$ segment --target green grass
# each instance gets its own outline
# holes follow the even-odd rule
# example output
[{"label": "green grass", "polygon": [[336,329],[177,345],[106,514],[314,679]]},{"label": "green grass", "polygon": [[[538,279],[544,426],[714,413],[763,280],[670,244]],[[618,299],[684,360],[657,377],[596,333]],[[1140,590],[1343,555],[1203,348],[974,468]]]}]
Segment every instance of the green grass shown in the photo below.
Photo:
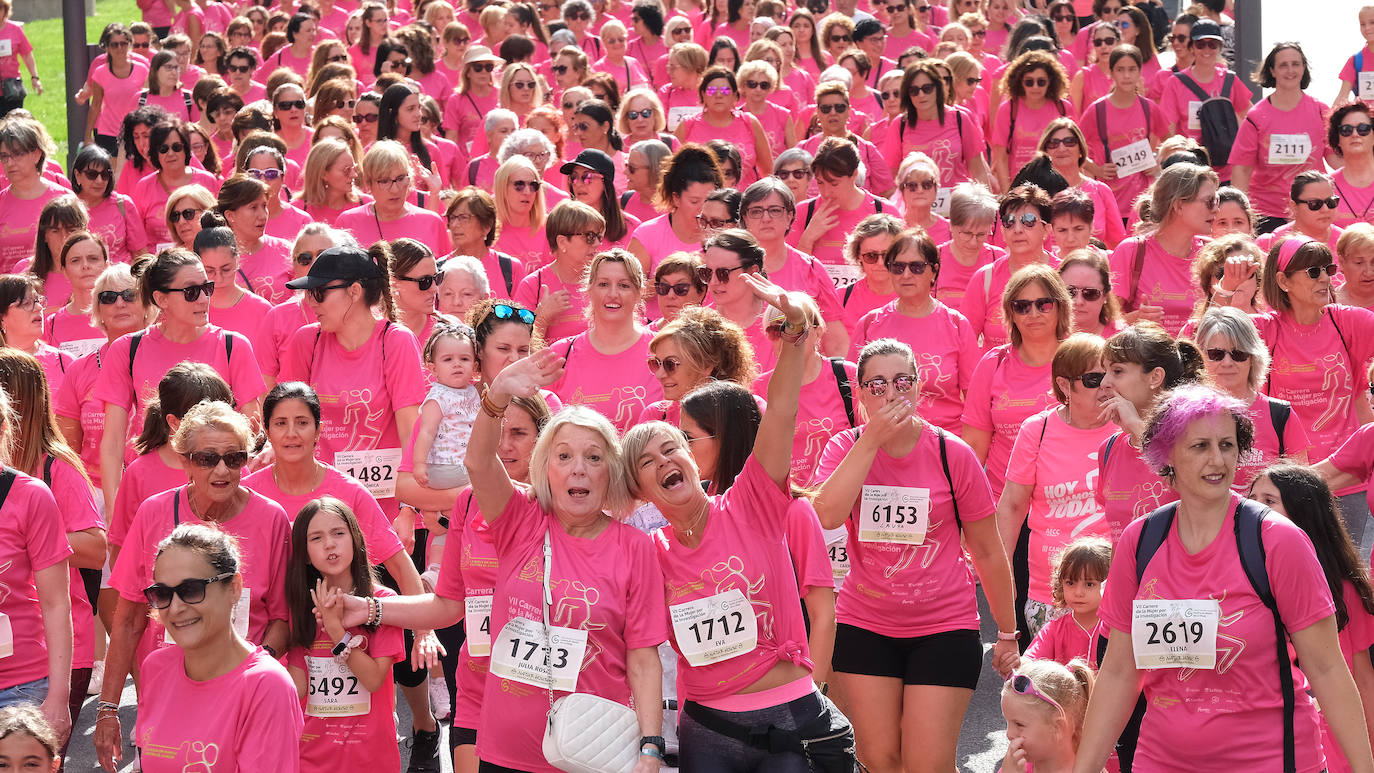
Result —
[{"label": "green grass", "polygon": [[[29,95],[24,106],[40,120],[52,135],[59,147],[59,160],[65,168],[67,133],[67,88],[65,74],[66,52],[64,48],[63,24],[61,17],[25,23],[24,30],[34,48],[36,64],[44,87],[43,96]],[[102,30],[109,22],[119,21],[127,24],[142,18],[135,0],[99,0],[96,4],[96,16],[86,18],[87,40],[94,43]],[[24,72],[26,88],[32,86]],[[72,91],[79,89],[82,84],[73,84]]]}]

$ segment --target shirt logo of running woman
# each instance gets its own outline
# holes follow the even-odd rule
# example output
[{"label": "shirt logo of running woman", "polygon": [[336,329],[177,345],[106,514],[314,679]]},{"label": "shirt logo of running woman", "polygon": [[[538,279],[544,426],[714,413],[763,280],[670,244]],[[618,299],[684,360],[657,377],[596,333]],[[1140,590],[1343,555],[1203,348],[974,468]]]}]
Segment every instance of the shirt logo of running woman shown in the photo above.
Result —
[{"label": "shirt logo of running woman", "polygon": [[388,415],[389,405],[379,405],[373,410],[373,394],[371,389],[344,391],[340,396],[346,406],[343,419],[343,427],[336,427],[334,434],[341,435],[346,431],[349,435],[342,448],[351,449],[369,448],[380,440],[383,429],[382,421]]},{"label": "shirt logo of running woman", "polygon": [[[758,624],[760,638],[774,639],[774,616],[771,603],[755,598],[762,593],[765,585],[765,576],[761,571],[756,580],[750,580],[744,573],[743,561],[736,555],[730,557],[701,572],[702,588],[716,588],[710,595],[717,595],[733,589],[738,589],[748,598],[753,607]],[[683,589],[690,589],[693,584],[689,584]]]}]

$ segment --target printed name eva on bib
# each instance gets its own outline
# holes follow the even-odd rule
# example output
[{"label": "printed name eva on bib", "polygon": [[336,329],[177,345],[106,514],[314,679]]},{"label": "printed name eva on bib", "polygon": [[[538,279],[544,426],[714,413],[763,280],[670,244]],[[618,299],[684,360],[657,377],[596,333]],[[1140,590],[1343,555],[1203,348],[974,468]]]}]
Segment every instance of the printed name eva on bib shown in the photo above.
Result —
[{"label": "printed name eva on bib", "polygon": [[703,666],[727,660],[753,651],[758,646],[757,622],[751,603],[737,587],[706,598],[669,606],[669,610],[675,639],[685,659],[693,666]]},{"label": "printed name eva on bib", "polygon": [[398,469],[402,456],[402,449],[398,448],[365,450],[341,451],[335,453],[334,465],[348,475],[362,484],[374,498],[378,499],[395,497]]},{"label": "printed name eva on bib", "polygon": [[306,714],[315,717],[345,717],[367,715],[370,710],[370,693],[346,664],[337,663],[332,657],[319,657],[307,656],[306,661],[309,684],[307,698]]},{"label": "printed name eva on bib", "polygon": [[586,650],[588,633],[584,630],[550,625],[547,637],[542,622],[516,616],[506,624],[492,644],[490,671],[498,676],[539,688],[570,692],[575,691]]},{"label": "printed name eva on bib", "polygon": [[470,596],[465,598],[465,624],[466,638],[470,655],[477,657],[490,656],[491,650],[490,617],[493,604],[493,596]]},{"label": "printed name eva on bib", "polygon": [[918,545],[923,543],[929,527],[930,489],[924,488],[880,485],[864,485],[862,491],[860,510],[859,540],[865,542],[882,542]]},{"label": "printed name eva on bib", "polygon": [[1180,668],[1213,669],[1216,663],[1216,646],[1221,607],[1216,600],[1170,600],[1138,599],[1133,601],[1133,608],[1131,633],[1136,667],[1142,669]]}]

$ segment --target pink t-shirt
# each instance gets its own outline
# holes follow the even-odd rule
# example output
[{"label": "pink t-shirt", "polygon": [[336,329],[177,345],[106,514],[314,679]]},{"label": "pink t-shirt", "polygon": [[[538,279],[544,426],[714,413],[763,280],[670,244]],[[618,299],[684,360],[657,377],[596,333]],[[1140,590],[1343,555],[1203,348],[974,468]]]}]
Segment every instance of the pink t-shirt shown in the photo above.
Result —
[{"label": "pink t-shirt", "polygon": [[286,513],[288,520],[293,522],[306,504],[319,497],[328,496],[338,498],[350,507],[359,523],[371,565],[380,565],[402,550],[402,545],[390,522],[383,513],[375,498],[358,482],[332,466],[326,465],[326,473],[319,488],[303,495],[293,495],[283,492],[276,482],[273,467],[267,467],[243,478],[243,485],[280,505]]},{"label": "pink t-shirt", "polygon": [[1000,496],[1014,443],[1023,421],[1056,403],[1051,391],[1051,363],[1036,368],[1026,365],[1015,348],[1009,344],[988,351],[976,368],[967,392],[962,421],[971,427],[992,433],[986,462],[987,476],[994,492]]},{"label": "pink t-shirt", "polygon": [[[816,378],[801,386],[791,458],[791,479],[798,486],[808,486],[814,476],[815,468],[827,444],[836,433],[850,429],[857,423],[858,397],[857,368],[853,363],[830,358],[823,363]],[[751,390],[757,395],[766,396],[773,373],[771,370],[758,377]],[[835,369],[837,365],[842,368],[850,395],[848,412]],[[675,402],[671,404],[680,411],[680,404]],[[855,419],[851,422],[848,414],[853,412]],[[671,423],[678,424],[676,415]]]},{"label": "pink t-shirt", "polygon": [[768,272],[768,279],[784,289],[803,293],[813,298],[816,302],[826,323],[843,320],[844,315],[834,283],[821,262],[787,244],[786,250],[787,258],[781,267]]},{"label": "pink t-shirt", "polygon": [[1129,436],[1123,432],[1118,432],[1103,443],[1097,454],[1098,474],[1094,492],[1095,500],[1104,513],[1111,532],[1111,541],[1116,544],[1127,524],[1146,515],[1164,505],[1179,500],[1178,494],[1144,462],[1138,449],[1131,444]]},{"label": "pink t-shirt", "polygon": [[[1330,463],[1341,471],[1355,476],[1366,482],[1374,471],[1374,424],[1359,426],[1329,457]],[[1308,458],[1314,463],[1320,459],[1314,454]],[[1366,489],[1367,497],[1374,489]]]},{"label": "pink t-shirt", "polygon": [[361,245],[365,247],[381,240],[391,241],[404,237],[416,239],[427,246],[436,254],[446,254],[450,249],[450,241],[444,218],[433,211],[425,210],[407,202],[404,208],[406,213],[396,220],[380,221],[372,204],[366,204],[344,212],[335,222],[336,227],[351,232]]},{"label": "pink t-shirt", "polygon": [[940,169],[940,186],[947,187],[970,180],[969,161],[982,156],[987,146],[980,124],[968,109],[960,106],[947,106],[943,124],[936,120],[919,121],[913,126],[907,126],[906,118],[890,121],[881,142],[882,155],[886,158],[889,171],[895,174],[902,160],[913,151],[924,152],[934,160]]},{"label": "pink t-shirt", "polygon": [[122,548],[137,511],[141,504],[156,495],[187,484],[187,476],[184,469],[169,467],[155,449],[127,463],[113,507],[109,509],[108,541],[113,546]]},{"label": "pink t-shirt", "polygon": [[[895,189],[894,172],[884,153],[874,143],[852,134],[850,138],[855,144],[866,173],[864,188],[870,191],[891,191]],[[797,145],[814,156],[822,142],[827,138],[822,134],[816,134]]]},{"label": "pink t-shirt", "polygon": [[[246,405],[260,398],[266,390],[251,343],[242,336],[208,325],[199,337],[188,343],[172,342],[164,336],[160,326],[155,325],[145,330],[123,336],[112,343],[108,350],[108,361],[97,380],[95,396],[107,404],[135,410],[130,419],[130,427],[141,427],[147,401],[155,396],[160,379],[176,364],[187,361],[210,364],[228,383],[238,405]],[[132,365],[129,358],[134,335],[142,336]],[[234,338],[231,352],[225,338]]]},{"label": "pink t-shirt", "polygon": [[[436,595],[466,603],[468,598],[478,599],[494,596],[497,581],[498,563],[495,546],[482,535],[488,528],[469,487],[461,492],[451,514],[450,537],[435,588]],[[480,718],[483,692],[490,662],[490,655],[471,655],[472,635],[471,630],[460,648],[456,677],[457,681],[457,696],[453,719],[453,726],[475,730]],[[485,627],[488,640],[491,634],[489,617]]]},{"label": "pink t-shirt", "polygon": [[39,480],[17,472],[16,478],[4,502],[0,504],[0,586],[8,590],[0,596],[0,612],[8,616],[12,631],[17,637],[13,654],[0,660],[0,686],[11,687],[49,676],[47,649],[38,596],[33,577],[35,572],[66,562],[72,552],[64,533],[64,520],[50,490]]},{"label": "pink t-shirt", "polygon": [[[160,178],[160,172],[150,166],[149,173],[140,179],[130,194],[143,218],[144,229],[150,244],[155,247],[161,244],[173,242],[165,217],[165,210],[171,192],[165,188]],[[215,176],[201,168],[188,166],[191,178],[188,184],[197,184],[203,186],[213,194],[219,190],[220,181]]]},{"label": "pink t-shirt", "polygon": [[[1280,444],[1286,457],[1293,458],[1304,452],[1310,452],[1311,445],[1301,419],[1291,411],[1284,426],[1284,436],[1281,443],[1272,419],[1270,404],[1273,400],[1261,392],[1247,409],[1255,427],[1254,453],[1238,465],[1233,488],[1243,495],[1248,491],[1250,484],[1264,468],[1279,461]],[[1309,463],[1315,464],[1320,458],[1309,458]]]},{"label": "pink t-shirt", "polygon": [[[513,617],[543,621],[543,546],[546,533],[551,536],[552,562],[550,624],[587,631],[588,640],[575,691],[589,693],[628,705],[631,697],[626,668],[628,650],[657,646],[668,638],[668,614],[664,598],[664,580],[650,539],[633,527],[613,519],[596,538],[570,537],[552,514],[525,492],[517,490],[488,532],[500,561],[490,628],[494,642]],[[549,692],[493,675],[486,680],[478,732],[478,755],[485,762],[537,773],[557,773],[542,756],[541,743],[549,701]]]},{"label": "pink t-shirt", "polygon": [[1361,188],[1353,185],[1347,181],[1343,167],[1332,174],[1336,192],[1341,198],[1333,224],[1342,228],[1358,222],[1374,223],[1374,215],[1370,214],[1374,204],[1374,184]]},{"label": "pink t-shirt", "polygon": [[1361,425],[1354,407],[1354,400],[1365,399],[1365,366],[1374,356],[1374,312],[1361,308],[1333,304],[1328,306],[1317,324],[1310,326],[1298,325],[1288,313],[1268,312],[1252,317],[1273,354],[1266,391],[1271,396],[1291,402],[1294,412],[1304,426],[1312,446],[1309,459],[1314,462],[1328,456]]},{"label": "pink t-shirt", "polygon": [[138,94],[137,101],[142,106],[151,106],[160,107],[172,116],[186,122],[200,121],[200,112],[191,98],[191,92],[178,89],[167,95],[158,95],[152,94],[145,89]]},{"label": "pink t-shirt", "polygon": [[89,229],[99,237],[108,248],[110,262],[130,262],[133,255],[149,249],[150,245],[140,212],[131,198],[121,193],[114,192],[89,212]]},{"label": "pink t-shirt", "polygon": [[982,356],[973,328],[963,315],[938,301],[934,302],[930,313],[922,317],[913,317],[899,312],[896,300],[870,312],[860,319],[853,332],[854,345],[859,348],[880,338],[893,338],[910,346],[915,355],[921,390],[915,406],[922,418],[949,432],[960,432],[964,392],[970,388],[971,380]]},{"label": "pink t-shirt", "polygon": [[673,528],[660,529],[653,535],[670,612],[682,605],[736,591],[747,598],[757,622],[758,640],[756,648],[713,663],[693,667],[682,653],[680,638],[691,634],[684,626],[674,629],[672,643],[679,653],[678,677],[683,689],[678,697],[696,701],[712,701],[742,692],[780,662],[790,662],[808,669],[813,667],[800,605],[796,601],[801,596],[792,559],[784,540],[789,527],[786,514],[793,498],[773,481],[751,454],[732,487],[713,499],[701,543],[694,550],[680,543]]},{"label": "pink t-shirt", "polygon": [[26,36],[20,23],[7,19],[4,24],[0,26],[0,40],[8,43],[9,53],[0,57],[0,78],[20,78],[21,74],[19,66],[21,57],[33,53],[33,48]]},{"label": "pink t-shirt", "polygon": [[[993,135],[989,141],[991,147],[1010,148],[1008,167],[1008,178],[1013,178],[1017,173],[1034,155],[1043,132],[1050,122],[1061,117],[1073,117],[1073,108],[1067,100],[1061,100],[1057,103],[1047,101],[1038,109],[1030,109],[1022,99],[1008,99],[999,106],[995,117]],[[1009,142],[1009,134],[1013,127],[1011,110],[1013,103],[1017,107],[1014,125],[1015,137]]]},{"label": "pink t-shirt", "polygon": [[676,252],[698,253],[701,248],[701,244],[683,242],[676,236],[671,223],[672,213],[658,214],[654,213],[637,227],[634,237],[644,248],[649,255],[651,263],[648,273],[652,275],[658,264],[667,256]]},{"label": "pink t-shirt", "polygon": [[[248,489],[251,497],[238,514],[214,526],[235,537],[242,557],[240,571],[250,595],[248,641],[261,643],[270,620],[289,620],[285,589],[286,568],[291,552],[291,525],[280,505]],[[181,523],[208,524],[193,512],[185,485],[144,500],[139,506],[117,560],[111,569],[110,584],[125,600],[144,604],[143,589],[152,584],[157,545]]]},{"label": "pink t-shirt", "polygon": [[262,347],[255,347],[255,353],[262,372],[266,376],[276,379],[280,371],[280,363],[291,338],[297,330],[316,321],[315,315],[306,304],[303,296],[275,305],[267,314],[263,326],[265,340]]},{"label": "pink t-shirt", "polygon": [[266,83],[277,69],[287,69],[297,73],[305,73],[310,71],[311,63],[311,57],[308,55],[304,57],[296,57],[292,51],[291,45],[288,44],[266,58],[259,66],[252,79]]},{"label": "pink t-shirt", "polygon": [[[1106,164],[1111,160],[1108,148],[1118,150],[1141,140],[1149,141],[1151,136],[1163,137],[1168,135],[1168,124],[1162,109],[1156,104],[1142,97],[1125,109],[1116,108],[1106,95],[1092,103],[1085,109],[1078,123],[1085,136],[1089,156],[1095,163]],[[1103,181],[1111,189],[1120,210],[1129,212],[1136,197],[1148,187],[1153,179],[1153,173],[1147,170],[1122,177],[1116,177]],[[1105,110],[1106,137],[1102,137],[1097,116],[1099,110]],[[1148,104],[1148,127],[1146,112]]]},{"label": "pink t-shirt", "polygon": [[549,387],[567,405],[583,405],[593,409],[610,419],[617,431],[623,433],[633,424],[645,406],[664,397],[660,381],[643,365],[649,355],[649,343],[655,334],[645,328],[637,343],[626,350],[613,355],[603,353],[596,349],[587,332],[557,341],[551,347],[568,361],[562,378]]},{"label": "pink t-shirt", "polygon": [[800,597],[804,599],[813,588],[835,589],[835,580],[826,545],[826,536],[819,523],[819,517],[810,501],[804,497],[795,497],[790,500],[786,515],[785,540],[795,572]]},{"label": "pink t-shirt", "polygon": [[534,228],[517,227],[503,224],[492,248],[510,255],[520,260],[528,271],[536,267],[543,266],[550,262],[550,253],[544,227]]},{"label": "pink t-shirt", "polygon": [[285,283],[294,277],[291,272],[291,241],[271,236],[263,236],[256,252],[239,254],[240,265],[238,282],[242,283],[247,277],[247,283],[244,288],[257,294],[273,305],[284,302],[292,297],[292,291],[285,287]]},{"label": "pink t-shirt", "polygon": [[[1366,651],[1374,642],[1374,618],[1365,611],[1360,597],[1352,582],[1346,581],[1341,585],[1343,600],[1350,618],[1345,627],[1339,630],[1339,643],[1348,667],[1354,670],[1354,653]],[[1323,713],[1320,717],[1323,750],[1329,773],[1349,773],[1352,769],[1330,730],[1326,717]]]},{"label": "pink t-shirt", "polygon": [[527,275],[518,285],[513,299],[533,311],[544,297],[561,290],[567,291],[570,299],[569,306],[548,323],[545,334],[546,339],[555,341],[584,333],[587,329],[586,309],[589,302],[581,281],[570,283],[564,282],[555,269],[555,264],[551,263]]},{"label": "pink t-shirt", "polygon": [[[105,522],[96,503],[91,483],[81,472],[63,460],[49,457],[45,454],[39,460],[40,470],[56,501],[63,518],[65,534],[72,534],[90,529],[105,530]],[[94,630],[91,624],[92,609],[78,568],[74,566],[70,567],[69,587],[73,624],[73,669],[91,668],[94,661]],[[50,478],[46,467],[51,463]]]},{"label": "pink t-shirt", "polygon": [[86,471],[95,486],[100,487],[100,444],[104,428],[104,403],[94,397],[94,388],[100,369],[100,361],[109,344],[77,360],[70,366],[60,388],[53,393],[53,410],[55,415],[76,421],[81,425],[82,441],[77,450],[83,460]]},{"label": "pink t-shirt", "polygon": [[1026,419],[1020,427],[1008,462],[1006,481],[1031,487],[1030,507],[1026,522],[1030,530],[1029,559],[1029,599],[1048,604],[1052,602],[1051,575],[1058,556],[1067,545],[1081,537],[1098,536],[1107,538],[1111,536],[1102,508],[1095,501],[1092,484],[1097,475],[1097,452],[1103,441],[1117,430],[1109,423],[1094,429],[1080,429],[1067,424],[1055,407]]},{"label": "pink t-shirt", "polygon": [[117,77],[110,68],[108,61],[101,66],[91,70],[89,77],[91,82],[98,85],[102,90],[101,108],[94,131],[105,136],[119,136],[124,117],[138,108],[138,93],[143,90],[147,84],[149,72],[148,64],[135,57],[129,57],[132,69],[127,77]]},{"label": "pink t-shirt", "polygon": [[[1325,171],[1324,159],[1328,150],[1326,139],[1326,120],[1330,107],[1303,93],[1298,105],[1293,110],[1283,111],[1274,106],[1270,98],[1263,99],[1253,107],[1242,121],[1228,160],[1234,165],[1246,165],[1253,169],[1248,191],[1252,207],[1262,216],[1287,218],[1291,183],[1298,173],[1310,169]],[[1284,154],[1293,154],[1286,146],[1293,144],[1292,134],[1304,136],[1310,150],[1303,160],[1296,163],[1280,161]]]},{"label": "pink t-shirt", "polygon": [[222,308],[211,305],[209,311],[209,319],[211,324],[242,335],[252,343],[256,354],[257,348],[267,342],[263,329],[267,315],[273,307],[267,300],[251,292],[244,290],[240,298],[233,306]]},{"label": "pink t-shirt", "polygon": [[[961,526],[954,518],[953,499],[957,498],[961,522],[977,521],[995,515],[995,505],[987,480],[972,450],[957,437],[944,434],[950,476],[947,481],[941,465],[939,430],[926,423],[914,448],[905,457],[895,458],[879,449],[864,481],[865,486],[923,487],[929,490],[929,526],[922,544],[860,541],[858,521],[865,517],[859,498],[845,524],[851,568],[837,599],[837,621],[890,637],[914,637],[961,629],[978,630],[979,624],[974,576],[961,545]],[[862,428],[837,434],[826,447],[816,471],[816,481],[826,481],[854,445]]]},{"label": "pink t-shirt", "polygon": [[63,351],[78,351],[90,341],[98,341],[103,345],[107,335],[94,326],[88,314],[74,314],[65,305],[45,318],[43,326],[43,340]]},{"label": "pink t-shirt", "polygon": [[[314,716],[308,713],[308,696],[300,702],[304,715],[304,729],[299,741],[301,773],[334,773],[344,767],[354,770],[390,771],[400,769],[399,749],[395,741],[395,721],[393,715],[395,699],[392,670],[385,669],[382,688],[371,692],[367,713],[354,716]],[[394,662],[406,659],[404,629],[390,625],[381,625],[372,630],[357,626],[346,628],[348,635],[365,637],[360,649],[372,658],[390,657]],[[286,665],[308,679],[307,657],[333,662],[332,649],[336,643],[317,623],[315,640],[310,647],[293,646],[285,656]],[[375,585],[374,598],[384,598],[397,595],[385,586]]]},{"label": "pink t-shirt", "polygon": [[[1132,624],[1132,602],[1136,599],[1216,599],[1220,606],[1216,669],[1150,669],[1139,672],[1150,708],[1142,725],[1135,759],[1141,770],[1177,771],[1196,770],[1195,761],[1179,755],[1181,749],[1207,749],[1208,767],[1226,771],[1275,767],[1275,751],[1282,747],[1282,705],[1272,614],[1261,602],[1244,574],[1234,536],[1234,501],[1216,538],[1195,554],[1189,554],[1179,537],[1176,521],[1138,582],[1134,557],[1144,521],[1128,525],[1115,552],[1126,559],[1113,561],[1098,615],[1114,631],[1130,632]],[[1270,513],[1261,530],[1266,569],[1281,618],[1289,631],[1301,631],[1334,613],[1334,604],[1308,536],[1286,518]],[[1315,705],[1308,694],[1306,676],[1294,668],[1296,770],[1307,772],[1323,769]]]},{"label": "pink t-shirt", "polygon": [[1012,273],[1009,256],[1003,256],[976,270],[968,281],[959,311],[968,319],[975,333],[981,335],[984,351],[1009,343],[1009,330],[1004,319],[1001,298]]},{"label": "pink t-shirt", "polygon": [[1126,236],[1121,213],[1118,207],[1118,203],[1110,187],[1103,182],[1084,176],[1077,188],[1088,195],[1094,203],[1093,236],[1103,241],[1110,250],[1121,242]]},{"label": "pink t-shirt", "polygon": [[938,300],[952,308],[961,310],[971,281],[975,273],[982,267],[991,264],[1006,254],[1005,250],[987,243],[982,246],[973,264],[968,266],[961,263],[954,257],[950,240],[939,245],[940,265],[940,273],[936,280],[935,293]]},{"label": "pink t-shirt", "polygon": [[844,314],[844,323],[851,336],[850,359],[856,360],[860,348],[852,337],[860,319],[870,312],[895,300],[895,292],[881,295],[871,289],[866,279],[862,278],[838,292]]},{"label": "pink t-shirt", "polygon": [[[861,189],[862,199],[856,207],[848,210],[838,209],[834,214],[836,221],[835,225],[815,240],[812,251],[814,257],[825,265],[849,265],[843,249],[849,235],[862,220],[872,214],[886,212],[895,215],[895,208],[891,202]],[[788,245],[797,246],[806,225],[822,204],[817,196],[797,204],[797,220],[787,238]]]},{"label": "pink t-shirt", "polygon": [[1038,631],[1023,657],[1028,659],[1049,660],[1066,664],[1077,657],[1088,661],[1095,648],[1098,637],[1108,637],[1109,629],[1100,621],[1090,629],[1085,629],[1077,620],[1074,614],[1070,612],[1052,620]]},{"label": "pink t-shirt", "polygon": [[[1193,276],[1192,265],[1200,250],[1209,240],[1201,236],[1195,237],[1193,249],[1188,257],[1180,258],[1166,252],[1155,236],[1135,236],[1124,240],[1112,253],[1109,260],[1114,291],[1121,300],[1124,311],[1132,311],[1143,305],[1162,306],[1164,315],[1162,325],[1171,335],[1177,335],[1194,311],[1201,292]],[[1139,243],[1144,240],[1146,247],[1141,264],[1138,284],[1133,281],[1135,263]]]},{"label": "pink t-shirt", "polygon": [[[488,280],[492,297],[504,299],[511,299],[515,290],[526,276],[526,269],[523,262],[517,258],[489,249],[480,258]],[[508,284],[506,278],[506,272],[502,268],[503,262],[509,265],[509,271],[510,279]]]},{"label": "pink t-shirt", "polygon": [[136,734],[141,769],[149,773],[180,773],[193,770],[255,770],[300,773],[300,742],[304,724],[296,687],[285,667],[260,648],[228,673],[207,681],[194,681],[185,674],[184,652],[176,646],[149,656],[140,697]]},{"label": "pink t-shirt", "polygon": [[283,204],[282,210],[276,216],[269,219],[266,226],[265,235],[283,240],[289,244],[295,240],[302,228],[315,221],[308,213],[293,204]]},{"label": "pink t-shirt", "polygon": [[[1225,67],[1217,64],[1211,82],[1204,83],[1197,81],[1195,74],[1196,66],[1175,74],[1165,82],[1159,102],[1174,133],[1184,135],[1201,142],[1201,129],[1196,112],[1202,100],[1182,82],[1181,76],[1191,77],[1209,98],[1219,97],[1225,82]],[[1231,94],[1231,101],[1238,110],[1248,108],[1251,100],[1251,91],[1246,84],[1246,78],[1238,74],[1234,79]],[[1231,169],[1229,165],[1213,165],[1222,181],[1231,180]]]},{"label": "pink t-shirt", "polygon": [[19,199],[9,187],[0,192],[0,211],[6,214],[0,221],[0,273],[15,273],[17,265],[25,258],[32,256],[36,240],[38,219],[42,210],[49,200],[72,192],[56,183],[42,177],[43,192],[34,199]]}]

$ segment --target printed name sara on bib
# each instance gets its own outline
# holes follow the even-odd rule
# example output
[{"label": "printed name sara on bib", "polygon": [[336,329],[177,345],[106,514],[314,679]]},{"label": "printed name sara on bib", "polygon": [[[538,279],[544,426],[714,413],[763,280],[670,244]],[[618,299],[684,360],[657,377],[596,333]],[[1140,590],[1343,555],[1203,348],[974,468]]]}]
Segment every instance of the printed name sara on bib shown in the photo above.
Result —
[{"label": "printed name sara on bib", "polygon": [[1142,669],[1180,668],[1213,669],[1216,663],[1216,645],[1220,614],[1220,603],[1213,599],[1193,600],[1171,600],[1137,599],[1133,601],[1132,628],[1131,633],[1136,667]]},{"label": "printed name sara on bib", "polygon": [[374,498],[391,498],[395,496],[397,480],[397,471],[402,458],[402,449],[398,448],[365,450],[341,451],[335,453],[334,465],[346,474],[360,482]]},{"label": "printed name sara on bib", "polygon": [[1153,169],[1155,162],[1155,156],[1147,140],[1140,140],[1117,149],[1113,149],[1111,153],[1111,160],[1116,167],[1118,177],[1124,177]]},{"label": "printed name sara on bib", "polygon": [[1312,149],[1312,140],[1307,134],[1271,134],[1268,150],[1268,164],[1300,164],[1305,162],[1311,153]]},{"label": "printed name sara on bib", "polygon": [[477,657],[490,656],[491,650],[490,617],[493,603],[493,596],[470,596],[465,598],[465,625],[469,655]]},{"label": "printed name sara on bib", "polygon": [[885,542],[918,545],[923,543],[929,526],[930,490],[925,488],[878,485],[864,485],[860,509],[859,540],[865,542]]},{"label": "printed name sara on bib", "polygon": [[346,664],[337,662],[331,657],[306,656],[306,661],[309,683],[307,699],[306,715],[318,717],[345,717],[367,715],[370,710],[370,693]]},{"label": "printed name sara on bib", "polygon": [[498,676],[539,688],[570,692],[575,691],[587,645],[587,634],[586,630],[549,626],[547,636],[542,622],[516,616],[508,621],[492,645],[490,671]]},{"label": "printed name sara on bib", "polygon": [[727,660],[753,651],[757,646],[757,621],[750,602],[739,589],[735,588],[709,597],[675,605],[669,607],[674,636],[683,655],[691,666],[703,666]]}]

